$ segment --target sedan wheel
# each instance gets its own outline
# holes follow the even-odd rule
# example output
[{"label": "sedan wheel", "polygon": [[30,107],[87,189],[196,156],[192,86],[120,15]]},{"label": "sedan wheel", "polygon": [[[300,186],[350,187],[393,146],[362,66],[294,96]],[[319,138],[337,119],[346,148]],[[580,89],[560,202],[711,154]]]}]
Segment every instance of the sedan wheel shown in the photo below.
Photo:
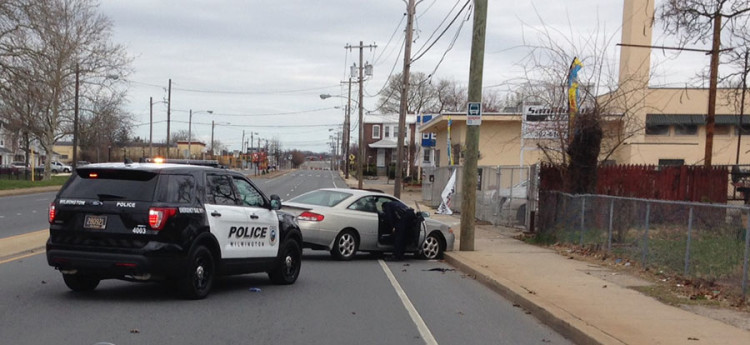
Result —
[{"label": "sedan wheel", "polygon": [[345,230],[340,233],[336,238],[331,254],[337,259],[347,261],[352,259],[356,253],[358,249],[359,244],[359,240],[357,236],[354,231],[350,230]]},{"label": "sedan wheel", "polygon": [[442,258],[444,249],[441,241],[436,235],[430,234],[425,240],[422,245],[420,252],[421,256],[426,259],[432,260],[433,259],[438,259]]}]

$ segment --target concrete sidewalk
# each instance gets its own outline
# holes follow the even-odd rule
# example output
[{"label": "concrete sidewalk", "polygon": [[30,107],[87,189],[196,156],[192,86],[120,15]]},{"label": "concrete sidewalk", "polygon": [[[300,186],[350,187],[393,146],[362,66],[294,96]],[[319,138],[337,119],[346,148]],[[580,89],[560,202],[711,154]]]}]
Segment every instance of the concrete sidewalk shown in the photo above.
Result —
[{"label": "concrete sidewalk", "polygon": [[[627,287],[638,283],[623,277],[613,279],[606,277],[614,274],[604,267],[569,259],[552,250],[528,244],[513,238],[513,230],[489,225],[478,225],[475,229],[475,251],[460,251],[460,216],[436,215],[433,209],[430,217],[449,223],[456,233],[455,251],[446,253],[445,261],[487,285],[514,303],[528,311],[544,323],[578,344],[738,344],[750,345],[750,332],[719,321],[664,304]],[[362,188],[377,189],[393,195],[393,181],[377,180],[365,180]],[[401,199],[411,207],[421,200],[421,191],[407,188],[402,190]],[[356,188],[357,180],[350,178],[346,184]],[[423,211],[432,209],[420,204]]]}]

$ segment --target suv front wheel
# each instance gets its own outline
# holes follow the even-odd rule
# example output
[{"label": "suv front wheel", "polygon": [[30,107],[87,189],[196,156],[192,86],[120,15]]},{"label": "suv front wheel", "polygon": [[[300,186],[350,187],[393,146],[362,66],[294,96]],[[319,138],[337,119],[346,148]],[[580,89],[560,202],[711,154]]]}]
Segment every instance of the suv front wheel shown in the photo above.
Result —
[{"label": "suv front wheel", "polygon": [[274,284],[283,285],[293,284],[296,280],[299,274],[301,265],[301,257],[302,251],[300,245],[295,241],[290,239],[284,242],[280,249],[278,260],[279,260],[274,269],[268,272],[269,277]]}]

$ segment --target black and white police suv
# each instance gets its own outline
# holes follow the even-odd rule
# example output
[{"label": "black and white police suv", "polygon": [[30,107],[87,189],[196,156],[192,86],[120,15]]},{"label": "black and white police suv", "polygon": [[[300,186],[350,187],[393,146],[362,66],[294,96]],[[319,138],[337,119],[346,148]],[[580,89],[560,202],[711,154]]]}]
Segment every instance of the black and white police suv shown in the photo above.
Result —
[{"label": "black and white police suv", "polygon": [[102,163],[79,167],[58,193],[49,210],[50,237],[46,245],[47,263],[61,271],[66,285],[74,291],[94,290],[102,279],[119,279],[133,281],[174,281],[186,298],[199,299],[208,295],[216,276],[261,272],[267,272],[273,283],[290,285],[296,281],[301,267],[302,235],[293,216],[280,211],[281,203],[278,196],[266,197],[249,179],[237,172],[203,166],[149,163]]}]

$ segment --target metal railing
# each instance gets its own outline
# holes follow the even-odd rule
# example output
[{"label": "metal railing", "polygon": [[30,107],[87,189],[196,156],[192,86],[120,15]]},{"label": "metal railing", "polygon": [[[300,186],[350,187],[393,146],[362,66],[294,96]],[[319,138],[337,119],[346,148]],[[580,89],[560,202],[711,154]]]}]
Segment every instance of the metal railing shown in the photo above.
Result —
[{"label": "metal railing", "polygon": [[642,267],[677,274],[687,278],[700,279],[728,287],[730,293],[739,294],[746,300],[748,289],[748,275],[750,255],[750,207],[743,205],[710,204],[607,196],[603,195],[573,195],[560,192],[546,192],[541,194],[538,218],[538,235],[540,239],[572,244],[607,252],[617,257],[639,263]]}]

